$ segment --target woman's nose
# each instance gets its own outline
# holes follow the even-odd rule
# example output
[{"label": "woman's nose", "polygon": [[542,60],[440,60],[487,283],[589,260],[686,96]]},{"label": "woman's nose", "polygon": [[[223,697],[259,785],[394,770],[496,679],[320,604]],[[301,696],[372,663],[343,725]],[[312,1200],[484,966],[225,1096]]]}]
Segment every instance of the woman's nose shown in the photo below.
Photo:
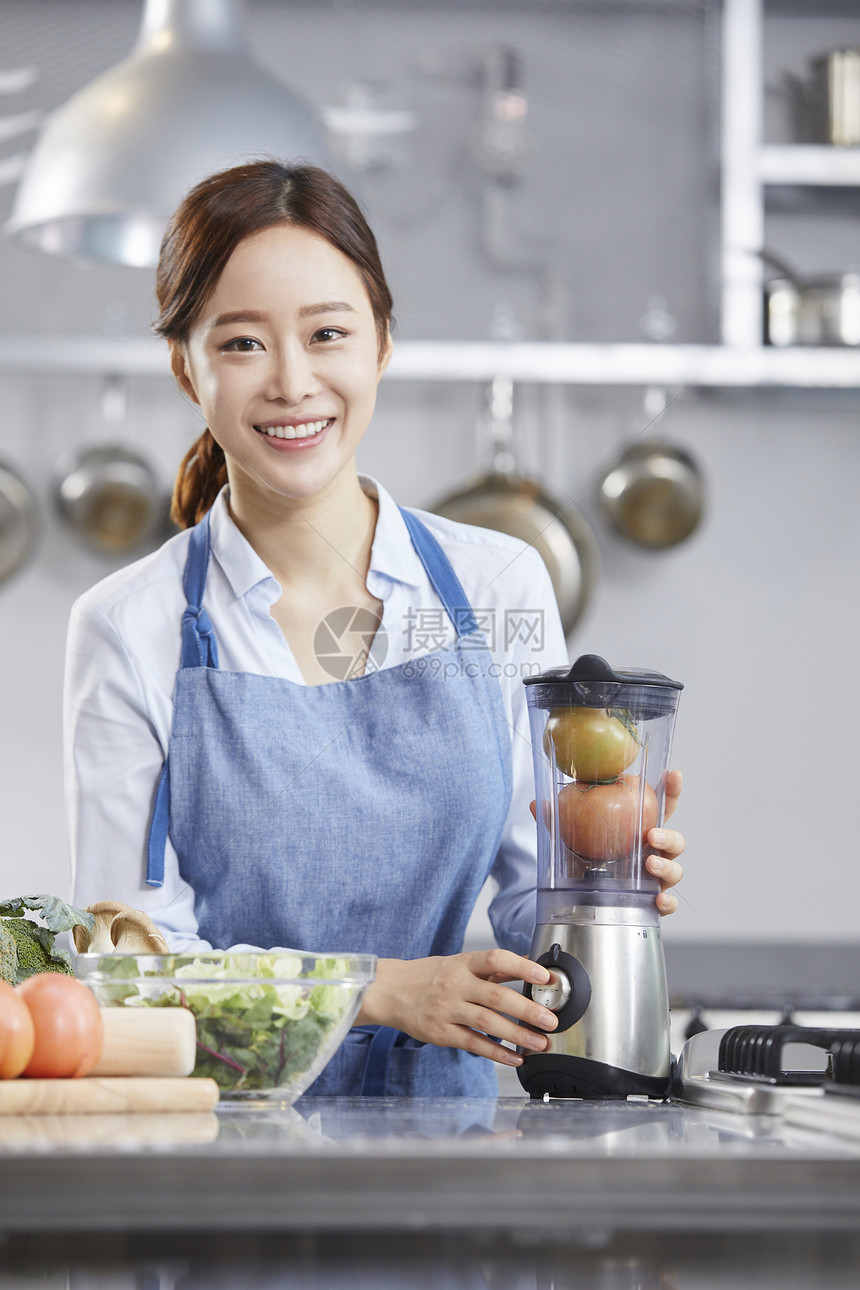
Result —
[{"label": "woman's nose", "polygon": [[270,369],[267,396],[274,400],[281,399],[289,406],[294,406],[320,390],[320,383],[313,369],[311,358],[302,347],[289,347],[273,355],[273,362]]}]

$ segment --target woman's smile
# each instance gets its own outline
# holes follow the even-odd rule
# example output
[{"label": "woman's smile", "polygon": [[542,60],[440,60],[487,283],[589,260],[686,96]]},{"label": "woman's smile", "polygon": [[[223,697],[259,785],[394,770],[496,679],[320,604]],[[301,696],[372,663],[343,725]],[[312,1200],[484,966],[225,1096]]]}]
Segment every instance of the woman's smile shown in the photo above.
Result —
[{"label": "woman's smile", "polygon": [[318,442],[321,436],[321,432],[333,424],[334,418],[324,418],[319,420],[303,421],[277,422],[254,426],[256,430],[270,437],[286,441],[312,439]]},{"label": "woman's smile", "polygon": [[302,422],[278,422],[254,426],[255,430],[266,440],[267,446],[278,452],[293,452],[311,449],[321,444],[327,432],[334,424],[335,418],[331,417]]}]

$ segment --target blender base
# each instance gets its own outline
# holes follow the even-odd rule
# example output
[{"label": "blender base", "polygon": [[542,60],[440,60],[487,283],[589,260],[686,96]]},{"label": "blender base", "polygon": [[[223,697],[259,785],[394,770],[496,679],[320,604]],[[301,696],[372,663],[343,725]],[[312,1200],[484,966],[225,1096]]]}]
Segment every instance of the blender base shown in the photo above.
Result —
[{"label": "blender base", "polygon": [[592,1060],[559,1054],[529,1056],[517,1070],[518,1079],[533,1100],[548,1095],[555,1098],[606,1099],[621,1099],[631,1095],[647,1096],[656,1099],[664,1099],[669,1093],[669,1079],[647,1076]]}]

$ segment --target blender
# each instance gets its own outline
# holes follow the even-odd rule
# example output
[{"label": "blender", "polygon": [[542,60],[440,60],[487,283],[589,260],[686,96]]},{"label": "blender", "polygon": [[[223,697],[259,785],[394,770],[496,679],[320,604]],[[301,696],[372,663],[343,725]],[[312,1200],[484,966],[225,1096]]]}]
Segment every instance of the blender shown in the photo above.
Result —
[{"label": "blender", "polygon": [[668,993],[659,914],[655,902],[661,884],[644,869],[649,829],[664,823],[666,778],[675,719],[682,684],[654,671],[614,670],[601,656],[583,654],[572,666],[553,669],[525,679],[536,784],[535,812],[538,834],[537,919],[530,956],[551,972],[548,985],[526,985],[525,994],[556,1013],[559,1023],[543,1053],[522,1052],[519,1080],[532,1097],[620,1098],[637,1094],[660,1099],[667,1093],[671,1070]]}]

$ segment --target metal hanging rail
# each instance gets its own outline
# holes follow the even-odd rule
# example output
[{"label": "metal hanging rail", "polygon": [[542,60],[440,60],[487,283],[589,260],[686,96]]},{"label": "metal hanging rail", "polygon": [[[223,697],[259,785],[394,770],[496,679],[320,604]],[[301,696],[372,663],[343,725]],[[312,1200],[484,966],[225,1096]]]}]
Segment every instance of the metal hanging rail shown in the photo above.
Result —
[{"label": "metal hanging rail", "polygon": [[[860,349],[844,348],[630,344],[604,344],[546,342],[398,341],[385,380],[399,382],[486,382],[501,374],[521,383],[595,386],[760,387],[860,389]],[[89,337],[15,337],[0,338],[0,374],[21,376],[118,374],[171,380],[166,346],[153,338],[131,341]]]}]

